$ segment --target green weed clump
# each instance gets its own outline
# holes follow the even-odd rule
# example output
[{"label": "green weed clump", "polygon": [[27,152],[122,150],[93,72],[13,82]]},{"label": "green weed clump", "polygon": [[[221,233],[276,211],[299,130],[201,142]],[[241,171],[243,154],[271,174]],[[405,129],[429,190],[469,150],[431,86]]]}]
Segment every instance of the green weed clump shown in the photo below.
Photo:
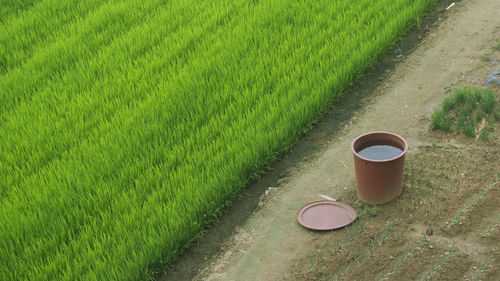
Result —
[{"label": "green weed clump", "polygon": [[497,104],[498,97],[494,91],[478,89],[467,87],[455,89],[452,94],[445,98],[439,108],[437,108],[431,116],[431,128],[448,132],[453,131],[464,134],[469,137],[478,137],[484,140],[488,140],[490,135],[494,130],[494,123],[499,120],[500,112],[500,108]]},{"label": "green weed clump", "polygon": [[154,278],[187,247],[252,178],[257,177],[281,153],[285,151],[389,48],[418,20],[436,0],[318,0],[294,1],[284,0],[250,1],[245,0],[115,1],[92,0],[86,1],[45,0],[41,1],[3,1],[0,10],[0,280],[149,280]]}]

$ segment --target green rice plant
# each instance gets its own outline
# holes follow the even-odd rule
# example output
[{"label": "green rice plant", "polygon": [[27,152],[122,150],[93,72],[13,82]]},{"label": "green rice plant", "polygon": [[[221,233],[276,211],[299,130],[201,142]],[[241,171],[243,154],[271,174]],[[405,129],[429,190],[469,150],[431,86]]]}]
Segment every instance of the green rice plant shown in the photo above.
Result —
[{"label": "green rice plant", "polygon": [[476,111],[474,118],[476,123],[480,122],[483,118],[484,115],[482,111]]},{"label": "green rice plant", "polygon": [[373,254],[374,250],[381,244],[379,244],[377,239],[370,238],[369,243],[370,250]]},{"label": "green rice plant", "polygon": [[474,137],[475,135],[475,123],[470,123],[466,125],[462,128],[462,132],[465,133],[463,134],[469,137]]},{"label": "green rice plant", "polygon": [[496,99],[495,94],[493,91],[489,90],[486,90],[482,97],[480,101],[481,109],[485,114],[489,114],[492,113],[495,108],[496,104]]},{"label": "green rice plant", "polygon": [[449,259],[451,257],[456,253],[456,248],[452,248],[444,254],[444,255],[432,269],[425,277],[421,279],[426,281],[431,280],[431,277],[441,269],[446,263]]},{"label": "green rice plant", "polygon": [[458,117],[455,131],[458,133],[461,133],[466,124],[466,120],[467,116],[466,115],[460,114]]},{"label": "green rice plant", "polygon": [[322,253],[321,251],[316,254],[312,256],[309,257],[309,265],[307,269],[306,269],[302,272],[302,276],[309,273],[313,271],[316,267],[323,259],[323,251]]},{"label": "green rice plant", "polygon": [[481,90],[473,88],[467,88],[465,92],[465,98],[467,102],[467,104],[473,108],[474,106],[475,105],[481,101],[484,100],[485,96],[491,91],[485,90]]},{"label": "green rice plant", "polygon": [[416,192],[415,172],[414,168],[414,164],[412,162],[410,170],[410,191],[411,195],[415,194]]},{"label": "green rice plant", "polygon": [[[500,110],[496,110],[496,96],[494,92],[489,90],[477,89],[469,87],[462,87],[454,90],[449,96],[445,97],[440,107],[433,112],[430,120],[432,129],[437,129],[449,132],[452,130],[458,133],[462,133],[469,137],[476,137],[476,131],[480,131],[478,137],[484,140],[488,140],[489,134],[492,130],[494,121]],[[485,128],[484,126],[484,119],[489,120]]]},{"label": "green rice plant", "polygon": [[357,262],[357,255],[354,255],[354,257],[351,257],[349,261],[349,263],[346,269],[347,272],[352,272],[353,269]]},{"label": "green rice plant", "polygon": [[464,207],[457,212],[454,218],[447,227],[451,227],[455,225],[460,222],[460,219],[463,214],[469,209],[473,207],[476,203],[488,193],[488,191],[495,187],[500,181],[496,181],[496,182],[487,185],[484,189],[480,190],[479,194],[471,199]]},{"label": "green rice plant", "polygon": [[335,238],[333,238],[333,241],[327,241],[324,246],[325,247],[326,247],[328,252],[330,256],[333,256],[334,254],[338,254],[339,251],[342,250],[343,246],[343,244]]},{"label": "green rice plant", "polygon": [[405,262],[407,257],[411,254],[418,248],[423,246],[427,241],[427,237],[425,233],[423,233],[423,238],[415,245],[410,249],[409,250],[407,246],[405,246],[402,255],[401,253],[401,258],[396,260],[396,261],[382,277],[379,281],[383,281],[386,280],[398,270]]},{"label": "green rice plant", "polygon": [[336,277],[337,277],[336,279],[337,281],[341,281],[342,279],[343,274],[344,276],[345,271],[344,267],[340,265],[337,266]]},{"label": "green rice plant", "polygon": [[380,236],[380,244],[382,245],[394,234],[392,226],[393,226],[393,221],[391,218],[391,220],[387,222]]},{"label": "green rice plant", "polygon": [[357,216],[356,221],[349,225],[344,228],[348,236],[347,240],[349,241],[353,240],[355,236],[361,232],[366,228],[366,224],[365,220],[371,217],[376,217],[378,210],[378,206],[371,206],[363,202],[359,201],[357,204]]},{"label": "green rice plant", "polygon": [[497,216],[493,221],[489,223],[487,230],[481,236],[482,238],[486,238],[491,237],[491,236],[493,232],[496,228],[496,227],[500,222],[500,216]]},{"label": "green rice plant", "polygon": [[489,127],[485,127],[481,129],[479,134],[479,138],[480,138],[485,141],[488,141],[489,137],[490,134],[494,131],[493,128]]},{"label": "green rice plant", "polygon": [[401,253],[401,258],[392,266],[386,274],[380,279],[378,280],[382,281],[386,280],[403,265],[409,253],[409,251],[407,248],[407,246],[405,246],[405,247],[402,254]]},{"label": "green rice plant", "polygon": [[491,257],[484,261],[474,274],[471,279],[471,281],[475,281],[478,280],[482,273],[488,272],[489,271],[488,267],[491,263],[492,262],[492,258]]},{"label": "green rice plant", "polygon": [[366,257],[365,248],[366,245],[362,245],[358,247],[354,247],[353,251],[354,251],[353,255],[349,257],[349,262],[347,266],[347,267],[342,266],[338,266],[337,271],[337,280],[341,280],[342,275],[346,273],[347,272],[352,272],[352,271],[356,265],[362,263],[362,262],[365,258]]},{"label": "green rice plant", "polygon": [[437,110],[432,114],[431,119],[432,128],[434,129],[438,129],[446,131],[450,131],[451,125],[451,120],[447,119],[445,111],[440,109],[441,110]]},{"label": "green rice plant", "polygon": [[458,100],[457,100],[456,96],[448,96],[446,97],[445,97],[442,103],[442,109],[443,113],[445,113],[456,108],[458,104]]},{"label": "green rice plant", "polygon": [[327,273],[323,273],[320,280],[325,281],[332,281],[334,277],[332,273],[326,274]]},{"label": "green rice plant", "polygon": [[432,173],[433,169],[430,167],[425,167],[421,164],[416,167],[414,163],[410,163],[409,168],[409,194],[403,198],[403,200],[410,199],[411,205],[415,208],[417,207],[417,203],[422,202],[420,203],[426,202],[423,207],[427,214],[430,210],[431,199],[434,195],[434,200],[438,199],[439,188],[432,187],[426,182],[431,175],[428,173]]},{"label": "green rice plant", "polygon": [[361,201],[358,201],[356,205],[357,213],[357,217],[361,219],[372,217],[375,217],[377,214],[379,210],[379,207],[369,205]]},{"label": "green rice plant", "polygon": [[[382,245],[386,242],[388,238],[392,237],[394,233],[393,226],[394,221],[393,218],[389,218],[384,227],[379,234],[380,238],[370,238],[368,242],[356,243],[357,247],[354,247],[354,255],[350,256],[348,265],[345,268],[340,266],[337,270],[337,280],[340,280],[347,270],[347,272],[351,272],[357,264],[361,264],[366,257],[367,248],[371,252],[369,253],[374,253],[375,249]],[[343,246],[339,243],[340,247],[339,249]],[[348,238],[348,242],[352,240]],[[365,205],[367,204],[361,203]],[[354,237],[354,235],[351,236]]]},{"label": "green rice plant", "polygon": [[357,256],[356,260],[358,264],[362,263],[362,262],[366,256],[365,253],[365,247],[361,247],[357,248],[356,252],[356,256]]},{"label": "green rice plant", "polygon": [[357,232],[353,232],[355,231],[353,230],[351,225],[349,225],[344,228],[347,234],[347,241],[351,241],[354,237],[356,233]]},{"label": "green rice plant", "polygon": [[470,88],[462,87],[463,88],[458,88],[454,90],[451,98],[454,99],[456,104],[462,104],[466,102],[467,101],[467,97],[471,94]]},{"label": "green rice plant", "polygon": [[425,187],[423,183],[423,179],[425,171],[424,170],[422,167],[419,168],[420,172],[418,177],[417,186],[417,194],[418,198],[422,198],[424,196],[424,192],[428,191],[427,192],[428,194],[429,190],[427,189],[425,189]]},{"label": "green rice plant", "polygon": [[[468,119],[472,113],[474,109],[476,104],[478,104],[475,102],[473,103],[469,103],[464,105],[461,109],[459,113],[459,116],[465,118],[463,119]],[[472,94],[471,95],[472,97]]]},{"label": "green rice plant", "polygon": [[[318,1],[293,2],[282,0],[260,1],[183,0],[179,1],[81,1],[5,1],[0,10],[0,182],[0,280],[138,280],[151,279],[190,245],[249,181],[255,178],[322,116],[361,75],[414,24],[436,0]],[[356,231],[365,227],[362,220],[356,227]]]}]

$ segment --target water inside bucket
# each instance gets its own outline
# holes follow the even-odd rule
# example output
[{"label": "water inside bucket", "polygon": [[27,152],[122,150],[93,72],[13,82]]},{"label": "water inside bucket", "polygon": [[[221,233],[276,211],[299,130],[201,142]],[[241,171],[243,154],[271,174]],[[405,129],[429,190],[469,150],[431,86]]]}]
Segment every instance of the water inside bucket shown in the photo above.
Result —
[{"label": "water inside bucket", "polygon": [[365,158],[372,160],[385,160],[393,158],[399,155],[404,151],[399,148],[394,146],[386,145],[373,145],[375,146],[370,146],[365,148],[358,152],[359,155]]}]

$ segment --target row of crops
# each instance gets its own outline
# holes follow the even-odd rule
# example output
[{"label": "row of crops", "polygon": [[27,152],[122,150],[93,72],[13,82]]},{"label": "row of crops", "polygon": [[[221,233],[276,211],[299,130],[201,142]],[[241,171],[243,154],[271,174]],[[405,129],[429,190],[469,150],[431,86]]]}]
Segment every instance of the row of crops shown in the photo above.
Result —
[{"label": "row of crops", "polygon": [[0,280],[140,280],[154,278],[164,265],[175,259],[245,184],[292,144],[402,34],[417,21],[434,0],[315,0],[299,1],[277,0],[192,0],[172,1],[90,0],[86,1],[33,0],[29,1],[2,1],[0,8]]}]

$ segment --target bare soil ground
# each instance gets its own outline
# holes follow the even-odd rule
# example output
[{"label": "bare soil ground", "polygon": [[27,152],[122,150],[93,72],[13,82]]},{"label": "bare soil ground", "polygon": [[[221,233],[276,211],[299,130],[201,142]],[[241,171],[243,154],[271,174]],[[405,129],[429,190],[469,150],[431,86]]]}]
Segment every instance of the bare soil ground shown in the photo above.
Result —
[{"label": "bare soil ground", "polygon": [[[443,13],[428,35],[422,38],[409,54],[395,48],[391,53],[398,62],[393,68],[391,63],[385,71],[384,64],[379,65],[378,71],[383,70],[370,97],[356,100],[346,106],[354,115],[335,109],[306,136],[293,149],[312,152],[305,156],[302,151],[299,161],[288,161],[295,156],[293,151],[273,166],[269,173],[247,192],[261,194],[254,203],[242,208],[253,211],[247,216],[237,209],[246,204],[239,200],[220,220],[240,220],[235,228],[234,223],[218,224],[194,247],[159,280],[458,280],[500,280],[500,128],[497,123],[496,130],[489,142],[430,130],[429,119],[432,111],[439,105],[449,88],[472,85],[480,88],[488,74],[500,68],[500,63],[490,61],[491,56],[500,58],[500,51],[494,48],[500,38],[500,0],[462,0],[448,10],[440,8]],[[392,131],[405,137],[409,144],[402,195],[390,203],[374,208],[358,202],[350,146],[352,139],[363,133],[377,130]],[[324,194],[350,204],[358,211],[360,218],[348,228],[329,232],[312,232],[301,227],[295,220],[297,211],[308,202],[322,200],[317,194]],[[233,234],[225,236],[213,235],[217,231]],[[489,85],[499,94],[500,88],[495,85]],[[353,90],[366,91],[361,85]],[[347,116],[344,120],[331,116]],[[206,239],[211,246],[203,246]],[[315,147],[311,151],[303,147]]]},{"label": "bare soil ground", "polygon": [[351,192],[344,200],[356,206],[361,217],[353,224],[343,231],[334,231],[321,239],[307,259],[300,264],[295,272],[284,276],[283,280],[499,280],[500,276],[500,225],[500,171],[499,167],[500,147],[498,143],[486,143],[462,137],[450,138],[448,134],[430,133],[421,137],[430,141],[431,145],[418,145],[408,156],[404,181],[404,193],[396,200],[388,204],[374,208],[358,202],[355,193]]}]

